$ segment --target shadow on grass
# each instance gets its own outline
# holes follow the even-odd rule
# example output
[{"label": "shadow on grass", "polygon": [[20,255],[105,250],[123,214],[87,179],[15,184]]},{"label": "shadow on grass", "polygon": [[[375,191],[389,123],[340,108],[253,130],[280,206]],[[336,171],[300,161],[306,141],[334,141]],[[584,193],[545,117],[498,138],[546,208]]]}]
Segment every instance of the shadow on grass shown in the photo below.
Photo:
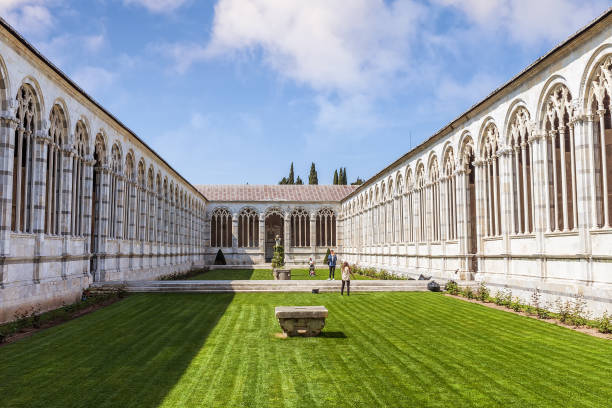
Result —
[{"label": "shadow on grass", "polygon": [[131,407],[157,407],[180,380],[233,300],[233,294],[202,295],[182,294],[132,295],[121,302],[83,317],[45,331],[0,349],[0,406],[21,407]]},{"label": "shadow on grass", "polygon": [[319,336],[319,337],[324,338],[330,338],[334,339],[341,338],[347,338],[347,336],[343,333],[345,332],[337,331],[327,331],[323,330]]}]

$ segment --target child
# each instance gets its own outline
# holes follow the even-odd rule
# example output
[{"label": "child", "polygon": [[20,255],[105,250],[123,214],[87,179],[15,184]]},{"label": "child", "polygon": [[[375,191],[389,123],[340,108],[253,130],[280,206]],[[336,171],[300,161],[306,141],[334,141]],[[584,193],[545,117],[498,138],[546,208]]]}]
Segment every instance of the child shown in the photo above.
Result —
[{"label": "child", "polygon": [[309,276],[313,277],[316,276],[315,269],[315,265],[313,259],[311,258],[313,257],[309,258]]}]

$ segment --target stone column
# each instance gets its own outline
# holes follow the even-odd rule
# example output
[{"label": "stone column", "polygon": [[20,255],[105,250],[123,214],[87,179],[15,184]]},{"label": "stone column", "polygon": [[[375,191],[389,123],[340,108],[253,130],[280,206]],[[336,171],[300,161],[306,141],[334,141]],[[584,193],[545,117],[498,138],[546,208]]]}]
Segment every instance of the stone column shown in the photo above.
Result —
[{"label": "stone column", "polygon": [[232,216],[232,247],[234,251],[235,252],[238,246],[238,218],[239,214],[237,213],[233,213]]},{"label": "stone column", "polygon": [[94,239],[94,247],[91,249],[95,258],[93,274],[94,281],[105,281],[105,265],[106,243],[109,232],[109,215],[111,202],[109,204],[110,190],[110,168],[106,165],[102,165],[93,169],[98,173],[98,184],[96,192],[96,204],[98,207],[96,213],[93,214],[96,227]]},{"label": "stone column", "polygon": [[287,260],[287,254],[291,254],[291,250],[290,243],[291,243],[290,239],[292,231],[291,230],[290,216],[290,212],[288,212],[283,214],[284,230],[284,244],[283,242],[285,253],[285,257]]},{"label": "stone column", "polygon": [[262,263],[265,262],[265,212],[264,214],[263,212],[259,214],[259,226],[258,243],[259,251],[261,255],[261,259]]},{"label": "stone column", "polygon": [[312,212],[309,216],[310,228],[310,237],[311,255],[316,264],[317,261],[315,256],[316,254],[316,212]]},{"label": "stone column", "polygon": [[[574,118],[570,125],[573,126],[573,132],[575,148],[575,155],[576,191],[578,215],[577,228],[580,238],[580,254],[587,255],[592,252],[589,230],[598,224],[593,224],[596,216],[593,212],[595,199],[594,190],[594,173],[592,141],[593,136],[592,129],[592,118],[579,115]],[[592,275],[591,271],[589,270],[587,279],[590,280]]]}]

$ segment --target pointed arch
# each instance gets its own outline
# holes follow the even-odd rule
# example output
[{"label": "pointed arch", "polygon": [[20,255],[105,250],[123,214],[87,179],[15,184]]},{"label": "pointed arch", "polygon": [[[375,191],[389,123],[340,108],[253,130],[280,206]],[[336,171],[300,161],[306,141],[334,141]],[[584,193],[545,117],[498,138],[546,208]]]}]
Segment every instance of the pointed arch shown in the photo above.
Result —
[{"label": "pointed arch", "polygon": [[483,174],[482,195],[484,198],[485,212],[485,236],[497,236],[501,235],[501,210],[500,199],[501,195],[499,155],[500,145],[500,140],[498,128],[493,120],[489,118],[483,122],[482,130],[479,137],[480,155],[483,168]]}]

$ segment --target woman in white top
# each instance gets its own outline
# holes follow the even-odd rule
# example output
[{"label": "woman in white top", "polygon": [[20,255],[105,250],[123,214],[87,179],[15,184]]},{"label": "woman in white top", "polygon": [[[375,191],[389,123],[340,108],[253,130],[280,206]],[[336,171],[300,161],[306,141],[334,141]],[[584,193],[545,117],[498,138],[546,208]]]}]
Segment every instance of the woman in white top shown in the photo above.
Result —
[{"label": "woman in white top", "polygon": [[351,295],[350,294],[350,280],[352,275],[354,277],[353,273],[348,263],[348,262],[345,261],[342,266],[342,274],[341,295],[343,295],[343,293],[345,285],[346,285],[347,291],[347,296]]}]

